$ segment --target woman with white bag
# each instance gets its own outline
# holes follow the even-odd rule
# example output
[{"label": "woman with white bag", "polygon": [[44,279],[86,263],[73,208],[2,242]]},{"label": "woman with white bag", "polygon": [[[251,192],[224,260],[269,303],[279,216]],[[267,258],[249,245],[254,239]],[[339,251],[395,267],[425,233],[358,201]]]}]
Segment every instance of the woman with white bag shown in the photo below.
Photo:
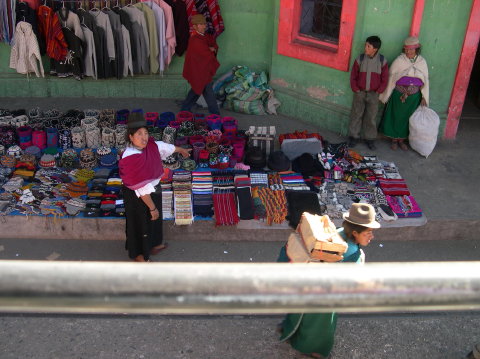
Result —
[{"label": "woman with white bag", "polygon": [[392,140],[391,146],[392,150],[397,150],[399,146],[403,150],[408,150],[408,146],[405,142],[409,135],[409,118],[419,106],[428,106],[429,100],[429,89],[428,66],[425,59],[420,55],[421,45],[417,37],[409,37],[404,41],[403,53],[396,58],[390,67],[388,84],[386,89],[379,97],[380,101],[387,104],[380,124],[379,131]]}]

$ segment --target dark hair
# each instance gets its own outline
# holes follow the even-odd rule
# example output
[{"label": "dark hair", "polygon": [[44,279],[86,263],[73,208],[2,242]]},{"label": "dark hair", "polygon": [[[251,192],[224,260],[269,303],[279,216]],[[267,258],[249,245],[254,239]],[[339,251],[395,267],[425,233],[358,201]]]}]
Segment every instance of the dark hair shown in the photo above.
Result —
[{"label": "dark hair", "polygon": [[143,128],[148,129],[144,126],[140,127],[134,128],[127,128],[127,130],[125,134],[125,139],[126,143],[131,143],[130,139],[130,135],[134,135],[140,128]]},{"label": "dark hair", "polygon": [[381,47],[381,39],[377,36],[371,36],[366,39],[366,42],[372,45],[375,49],[379,50]]},{"label": "dark hair", "polygon": [[344,220],[342,224],[346,237],[350,239],[354,239],[353,234],[354,230],[355,231],[358,233],[360,233],[369,229],[371,228],[360,225],[354,224],[345,220]]},{"label": "dark hair", "polygon": [[[417,47],[419,48],[415,48],[415,52],[417,56],[418,55],[421,53],[421,46]],[[403,46],[402,51],[404,53],[405,53],[405,49]]]}]

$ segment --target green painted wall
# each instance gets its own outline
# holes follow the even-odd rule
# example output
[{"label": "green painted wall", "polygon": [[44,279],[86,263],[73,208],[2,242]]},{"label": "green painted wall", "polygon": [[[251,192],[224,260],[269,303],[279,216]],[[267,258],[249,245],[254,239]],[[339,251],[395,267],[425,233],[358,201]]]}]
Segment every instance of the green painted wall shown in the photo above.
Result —
[{"label": "green painted wall", "polygon": [[[352,94],[349,84],[349,73],[302,61],[277,54],[276,41],[273,46],[271,76],[271,81],[282,104],[280,112],[303,119],[343,134],[347,133]],[[422,53],[428,62],[430,73],[430,104],[440,115],[442,119],[440,134],[443,132],[448,105],[472,2],[471,0],[459,1],[438,0],[434,1],[426,1],[420,37],[423,46]],[[390,1],[384,0],[359,0],[356,24],[350,63],[350,68],[356,56],[363,52],[364,41],[368,36],[376,34],[381,37],[383,43],[381,51],[391,63],[401,51],[404,38],[408,36],[413,8],[415,0]],[[277,0],[275,10],[276,16],[278,20],[279,4]],[[278,35],[275,28],[274,38]]]},{"label": "green painted wall", "polygon": [[[47,76],[43,79],[30,76],[21,75],[9,68],[10,46],[0,43],[0,96],[61,97],[93,96],[98,97],[149,97],[182,98],[190,88],[181,75],[183,67],[184,57],[174,56],[173,61],[163,75],[149,75],[137,76],[119,80],[114,79],[106,80],[94,80],[89,78],[79,81],[72,79],[61,79]],[[271,66],[272,43],[274,16],[274,0],[244,0],[240,1],[230,0],[218,0],[227,30],[217,40],[220,48],[218,56],[221,66],[217,74],[222,74],[235,65],[246,65],[257,71],[268,71]],[[44,58],[44,69],[48,71],[48,59]]]}]

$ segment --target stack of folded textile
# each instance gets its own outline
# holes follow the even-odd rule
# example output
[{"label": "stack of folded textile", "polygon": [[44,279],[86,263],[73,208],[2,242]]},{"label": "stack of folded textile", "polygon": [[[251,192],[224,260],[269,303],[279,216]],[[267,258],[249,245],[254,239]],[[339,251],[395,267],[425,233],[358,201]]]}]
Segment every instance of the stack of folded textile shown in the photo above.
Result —
[{"label": "stack of folded textile", "polygon": [[235,196],[234,177],[231,171],[215,171],[213,174],[213,197],[216,225],[236,225],[239,221]]},{"label": "stack of folded textile", "polygon": [[285,190],[308,190],[310,189],[306,184],[302,174],[289,171],[287,172],[282,172],[280,175],[283,185]]},{"label": "stack of folded textile", "polygon": [[164,172],[160,181],[160,185],[162,196],[162,215],[163,219],[170,219],[174,218],[173,207],[173,190],[172,185],[173,171],[167,168],[164,168]]},{"label": "stack of folded textile", "polygon": [[251,189],[251,185],[250,178],[245,174],[238,174],[234,176],[235,192],[237,203],[238,208],[238,212],[240,219],[247,220],[254,218],[253,203]]},{"label": "stack of folded textile", "polygon": [[213,198],[212,173],[209,171],[201,172],[203,171],[193,171],[192,174],[192,183],[193,205],[194,216],[209,217],[213,217]]},{"label": "stack of folded textile", "polygon": [[188,225],[193,223],[193,214],[192,201],[191,197],[192,195],[191,172],[184,170],[176,170],[173,174],[172,183],[174,195],[174,204],[175,224],[180,225]]},{"label": "stack of folded textile", "polygon": [[418,205],[414,197],[410,195],[398,196],[392,196],[386,195],[386,197],[388,204],[395,214],[400,218],[417,218],[422,216],[422,211]]},{"label": "stack of folded textile", "polygon": [[250,172],[250,176],[251,184],[252,187],[268,187],[268,175],[267,173],[262,171],[263,172]]}]

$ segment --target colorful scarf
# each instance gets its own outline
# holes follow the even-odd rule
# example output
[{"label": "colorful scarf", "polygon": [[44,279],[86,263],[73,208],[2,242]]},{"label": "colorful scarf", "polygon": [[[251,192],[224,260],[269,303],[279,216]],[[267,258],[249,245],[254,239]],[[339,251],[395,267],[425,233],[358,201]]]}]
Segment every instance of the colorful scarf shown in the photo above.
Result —
[{"label": "colorful scarf", "polygon": [[149,138],[147,145],[140,154],[134,154],[121,159],[119,163],[120,176],[122,179],[124,185],[133,190],[136,190],[155,180],[160,179],[163,173],[163,168],[160,154],[157,146],[153,138]]}]

